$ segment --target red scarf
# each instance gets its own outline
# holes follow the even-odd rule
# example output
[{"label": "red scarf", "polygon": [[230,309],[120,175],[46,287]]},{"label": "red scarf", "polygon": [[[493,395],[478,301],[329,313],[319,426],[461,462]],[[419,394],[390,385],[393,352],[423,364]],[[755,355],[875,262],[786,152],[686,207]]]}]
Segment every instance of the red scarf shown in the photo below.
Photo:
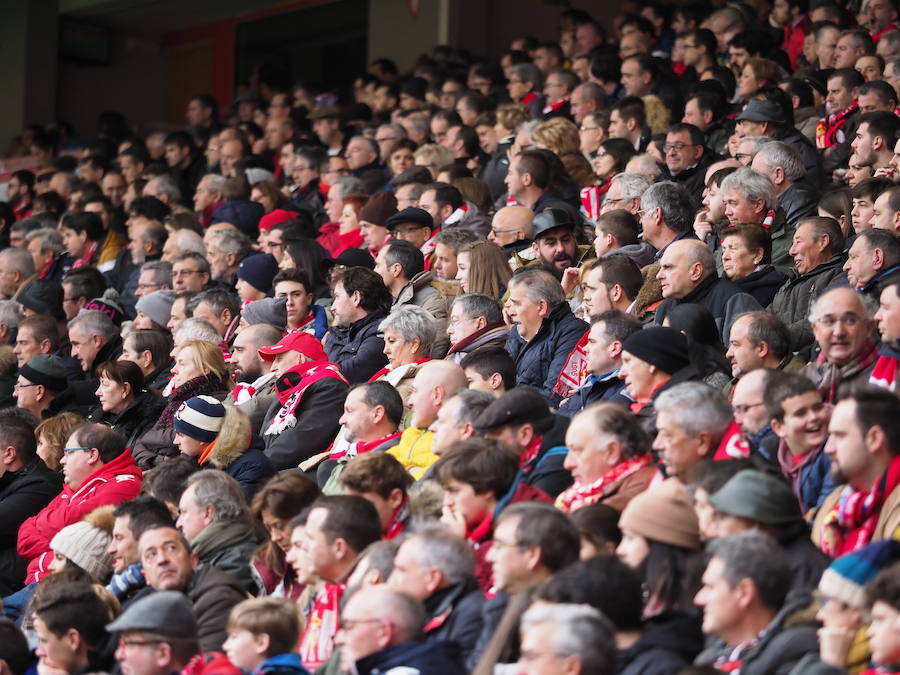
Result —
[{"label": "red scarf", "polygon": [[346,589],[346,584],[334,583],[325,583],[324,587],[316,596],[308,616],[305,628],[302,634],[298,649],[303,665],[311,671],[328,661],[333,651],[335,638],[338,631],[340,607],[340,601]]},{"label": "red scarf", "polygon": [[886,355],[881,355],[876,362],[869,379],[869,383],[887,389],[892,392],[896,391],[896,387],[898,374],[898,360],[892,356]]},{"label": "red scarf", "polygon": [[393,511],[390,524],[384,534],[382,539],[391,540],[395,539],[404,533],[405,527],[409,517],[409,502],[408,497],[404,497],[400,505]]},{"label": "red scarf", "polygon": [[542,112],[546,115],[547,114],[558,110],[564,106],[570,100],[567,98],[565,98],[555,103],[549,104],[544,107]]},{"label": "red scarf", "polygon": [[527,106],[539,97],[536,92],[530,91],[524,96],[520,99],[519,103],[525,106]]},{"label": "red scarf", "polygon": [[900,457],[894,457],[888,468],[876,482],[873,491],[855,490],[849,486],[845,486],[838,501],[825,517],[821,545],[822,550],[833,558],[859,550],[871,541],[884,501],[900,483]]},{"label": "red scarf", "polygon": [[397,431],[384,437],[370,441],[360,441],[347,445],[343,444],[343,449],[333,450],[329,456],[329,459],[341,459],[345,457],[350,458],[370,452],[382,444],[401,436],[402,432]]},{"label": "red scarf", "polygon": [[555,506],[565,513],[570,514],[579,509],[599,502],[608,493],[611,488],[629,476],[652,463],[652,457],[650,453],[620,462],[595,482],[587,485],[575,484],[563,491],[556,500]]},{"label": "red scarf", "polygon": [[573,395],[585,381],[589,372],[587,356],[585,349],[590,331],[589,329],[574,347],[560,372],[553,391],[562,398],[567,398]]},{"label": "red scarf", "polygon": [[72,269],[79,268],[85,266],[91,266],[93,258],[97,250],[98,244],[97,242],[91,242],[83,256],[75,261],[72,265]]},{"label": "red scarf", "polygon": [[716,461],[729,459],[742,458],[750,457],[750,448],[741,431],[740,426],[734,419],[726,431],[713,457]]},{"label": "red scarf", "polygon": [[652,400],[655,393],[672,378],[667,378],[653,389],[648,397],[644,400],[635,400],[630,406],[631,411],[636,414]]},{"label": "red scarf", "polygon": [[846,138],[845,130],[850,116],[858,109],[858,104],[855,100],[848,108],[838,113],[833,113],[824,118],[819,120],[816,126],[816,145],[818,149],[825,149],[844,142]]},{"label": "red scarf", "polygon": [[542,436],[536,436],[532,442],[522,455],[520,459],[519,465],[523,472],[527,474],[534,468],[531,465],[537,457],[542,441]]}]

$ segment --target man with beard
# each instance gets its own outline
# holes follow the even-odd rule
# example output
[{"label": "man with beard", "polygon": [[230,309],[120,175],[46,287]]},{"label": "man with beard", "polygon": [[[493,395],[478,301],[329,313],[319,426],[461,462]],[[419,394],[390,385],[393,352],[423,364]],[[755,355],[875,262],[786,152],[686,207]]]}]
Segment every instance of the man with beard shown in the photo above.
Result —
[{"label": "man with beard", "polygon": [[31,171],[25,170],[20,170],[12,173],[7,185],[6,198],[13,210],[16,220],[22,219],[31,215],[32,199],[34,195],[34,175]]},{"label": "man with beard", "polygon": [[271,364],[261,358],[259,350],[277,343],[281,338],[281,330],[270,324],[261,323],[244,328],[238,334],[232,346],[228,362],[233,364],[237,384],[234,391],[234,400],[239,409],[250,417],[252,427],[258,429],[262,422],[268,408],[277,397],[275,391],[274,382],[277,372],[271,370]]},{"label": "man with beard", "polygon": [[856,387],[835,406],[829,426],[829,438],[824,451],[831,461],[831,472],[835,482],[842,485],[826,496],[812,527],[812,539],[828,556],[835,557],[856,551],[872,541],[892,538],[900,523],[900,492],[896,489],[900,479],[900,400],[891,392],[872,387]]},{"label": "man with beard", "polygon": [[536,215],[533,220],[534,234],[531,246],[535,259],[534,265],[541,265],[560,280],[567,269],[580,267],[583,262],[594,257],[594,248],[589,245],[578,245],[575,233],[580,224],[567,207],[550,206]]}]

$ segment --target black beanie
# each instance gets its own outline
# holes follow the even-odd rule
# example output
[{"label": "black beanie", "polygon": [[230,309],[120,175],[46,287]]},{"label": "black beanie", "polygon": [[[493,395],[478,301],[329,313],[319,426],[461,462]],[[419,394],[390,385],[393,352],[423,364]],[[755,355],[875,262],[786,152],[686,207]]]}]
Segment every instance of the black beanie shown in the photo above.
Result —
[{"label": "black beanie", "polygon": [[622,345],[623,350],[671,375],[689,364],[689,354],[687,338],[684,334],[674,328],[658,326],[650,326],[634,333],[625,339]]}]

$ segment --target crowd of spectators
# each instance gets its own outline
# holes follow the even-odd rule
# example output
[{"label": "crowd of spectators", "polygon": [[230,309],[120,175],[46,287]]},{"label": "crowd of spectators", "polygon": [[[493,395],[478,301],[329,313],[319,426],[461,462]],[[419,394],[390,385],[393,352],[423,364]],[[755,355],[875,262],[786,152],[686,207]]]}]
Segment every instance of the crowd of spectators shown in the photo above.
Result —
[{"label": "crowd of spectators", "polygon": [[351,83],[289,86],[266,66],[226,110],[207,94],[188,101],[185,128],[136,135],[121,114],[103,113],[95,139],[80,139],[63,123],[29,126],[18,139],[36,168],[11,174],[0,218],[0,675],[121,672],[125,675],[488,674],[676,675],[818,675],[898,672],[900,649],[900,18],[897,0],[766,0],[668,5],[651,0],[603,25],[581,10],[562,10],[554,41],[517,38],[496,64],[439,45],[404,72],[380,58]]}]

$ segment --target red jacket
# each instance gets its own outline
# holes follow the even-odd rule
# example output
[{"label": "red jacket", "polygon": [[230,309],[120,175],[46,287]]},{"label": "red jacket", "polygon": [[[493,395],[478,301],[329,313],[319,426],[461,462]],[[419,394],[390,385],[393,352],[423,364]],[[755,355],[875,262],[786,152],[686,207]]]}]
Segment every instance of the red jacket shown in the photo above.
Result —
[{"label": "red jacket", "polygon": [[142,482],[142,472],[135,464],[130,452],[126,450],[119,456],[102,466],[85,480],[78,489],[74,490],[67,485],[45,508],[25,521],[19,529],[17,548],[19,555],[29,563],[25,584],[41,580],[47,573],[52,556],[50,542],[55,534],[68,525],[76,523],[93,510],[101,506],[121,503],[139,495]]}]

